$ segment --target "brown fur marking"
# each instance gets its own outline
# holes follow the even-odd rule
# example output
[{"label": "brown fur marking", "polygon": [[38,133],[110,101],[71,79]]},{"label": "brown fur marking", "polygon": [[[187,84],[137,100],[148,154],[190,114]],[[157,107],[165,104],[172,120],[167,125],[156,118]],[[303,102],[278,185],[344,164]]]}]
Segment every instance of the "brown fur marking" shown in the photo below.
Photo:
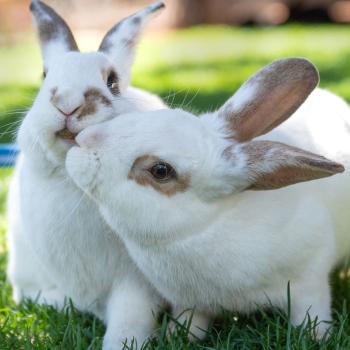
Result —
[{"label": "brown fur marking", "polygon": [[160,193],[165,195],[169,197],[174,195],[179,192],[185,192],[189,186],[190,180],[190,175],[179,175],[175,178],[165,182],[157,181],[148,171],[152,166],[161,161],[160,159],[154,156],[149,155],[145,155],[136,159],[128,175],[128,178],[135,181],[142,186],[150,186]]},{"label": "brown fur marking", "polygon": [[[269,141],[253,141],[243,145],[242,150],[248,157],[247,166],[249,170],[249,175],[252,179],[252,184],[250,189],[259,190],[275,189],[302,182],[329,176],[343,172],[344,168],[341,164],[331,161],[326,158],[282,143]],[[259,168],[259,164],[265,160],[275,163],[273,172],[264,172]]]},{"label": "brown fur marking", "polygon": [[159,6],[154,7],[152,11],[151,12],[153,13],[163,8],[165,8],[165,4],[163,2],[161,3],[157,5]]},{"label": "brown fur marking", "polygon": [[135,25],[140,25],[141,21],[141,18],[137,16],[133,18],[132,19],[132,24]]},{"label": "brown fur marking", "polygon": [[[48,42],[54,40],[63,35],[68,49],[72,51],[79,51],[79,50],[72,33],[70,29],[66,23],[53,9],[42,2],[38,1],[39,2],[31,2],[30,9],[35,16],[37,20],[38,26],[38,33],[41,41],[44,46]],[[41,11],[45,12],[45,16],[41,16]],[[49,20],[45,17],[47,16],[50,18]]]},{"label": "brown fur marking", "polygon": [[[111,40],[113,35],[119,30],[121,25],[126,22],[129,21],[128,25],[136,26],[140,26],[141,22],[142,22],[142,18],[135,13],[123,19],[114,26],[107,32],[102,41],[98,50],[104,52],[109,52],[113,47],[116,43]],[[137,34],[135,38],[123,38],[122,43],[126,46],[132,49],[137,42]],[[162,3],[152,9],[152,14],[160,9],[165,7],[165,3]]]},{"label": "brown fur marking", "polygon": [[85,101],[81,110],[77,118],[80,119],[84,117],[85,116],[93,114],[97,111],[97,103],[99,102],[106,106],[107,107],[111,107],[112,103],[101,91],[95,88],[89,88],[84,94]]},{"label": "brown fur marking", "polygon": [[99,51],[108,53],[114,45],[113,40],[112,42],[111,38],[118,30],[120,26],[123,21],[121,21],[111,28],[106,34],[102,40],[98,50]]},{"label": "brown fur marking", "polygon": [[281,61],[277,61],[259,71],[257,74],[248,80],[245,85],[251,85],[254,93],[250,102],[241,109],[237,109],[231,99],[225,104],[219,112],[219,117],[226,119],[227,127],[233,133],[229,136],[240,142],[244,142],[263,134],[267,133],[285,120],[295,112],[317,85],[319,80],[319,76],[317,71],[314,66],[307,61],[296,59],[286,59]]},{"label": "brown fur marking", "polygon": [[55,87],[50,90],[51,94],[51,96],[50,101],[55,105],[57,105],[59,102],[60,96],[58,95],[56,95],[58,89],[59,88]]},{"label": "brown fur marking", "polygon": [[124,47],[132,48],[135,44],[135,40],[131,39],[124,38],[122,41],[122,45],[126,46]]}]

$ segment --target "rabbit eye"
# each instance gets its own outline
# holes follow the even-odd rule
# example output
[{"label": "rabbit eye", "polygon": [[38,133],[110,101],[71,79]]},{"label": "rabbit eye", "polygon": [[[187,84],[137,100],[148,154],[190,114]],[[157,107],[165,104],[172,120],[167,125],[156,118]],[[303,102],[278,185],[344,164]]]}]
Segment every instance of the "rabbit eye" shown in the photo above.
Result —
[{"label": "rabbit eye", "polygon": [[111,71],[108,76],[107,81],[107,86],[111,92],[112,94],[117,95],[119,92],[118,78],[117,74],[113,71]]},{"label": "rabbit eye", "polygon": [[167,163],[163,162],[159,162],[151,167],[149,171],[154,178],[159,181],[166,181],[176,177],[176,173],[172,166]]}]

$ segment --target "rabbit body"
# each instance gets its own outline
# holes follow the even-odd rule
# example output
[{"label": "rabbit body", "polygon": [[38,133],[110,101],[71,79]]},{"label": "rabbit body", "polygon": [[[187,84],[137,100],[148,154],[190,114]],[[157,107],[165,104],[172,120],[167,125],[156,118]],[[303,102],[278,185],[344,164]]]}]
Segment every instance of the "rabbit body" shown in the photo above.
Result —
[{"label": "rabbit body", "polygon": [[[108,134],[99,126],[84,130],[78,137],[78,145],[69,152],[66,164],[70,177],[98,203],[102,214],[113,229],[118,229],[133,260],[161,294],[172,303],[175,310],[196,309],[193,321],[206,326],[205,319],[219,313],[223,309],[250,312],[259,307],[273,305],[288,311],[287,285],[290,281],[292,310],[291,319],[294,324],[302,323],[308,311],[312,319],[331,321],[330,303],[329,272],[350,250],[350,240],[346,238],[350,221],[345,204],[350,190],[348,172],[338,177],[309,182],[270,191],[242,191],[242,187],[264,189],[286,179],[285,175],[301,158],[293,160],[295,149],[290,153],[276,153],[269,141],[283,142],[325,155],[348,166],[350,162],[350,109],[341,99],[323,90],[316,90],[288,121],[266,134],[257,131],[257,139],[249,146],[246,126],[235,126],[234,138],[246,138],[242,144],[233,141],[233,152],[221,151],[227,147],[225,137],[220,147],[217,143],[220,116],[242,110],[239,101],[250,108],[251,100],[263,103],[269,97],[261,93],[261,100],[246,92],[255,89],[256,82],[272,89],[264,80],[270,68],[255,77],[224,106],[217,113],[205,115],[197,121],[183,111],[160,111],[144,115],[144,121],[131,129],[132,119],[140,116],[128,116],[108,122]],[[141,167],[135,177],[131,175],[140,160],[144,161],[135,144],[142,145],[144,154],[153,155],[175,166],[177,177],[168,182],[179,182],[188,173],[191,179],[188,187],[178,187],[174,195],[164,188],[164,183],[153,183]],[[251,176],[255,179],[261,172],[265,174],[259,184],[249,182]],[[320,337],[329,329],[326,322],[318,327]],[[278,109],[279,97],[271,107],[271,115]],[[324,161],[320,159],[311,163],[313,171]],[[241,176],[240,170],[251,166],[253,171]],[[116,156],[108,151],[107,145],[113,144]],[[270,160],[266,163],[260,163],[262,153]],[[270,171],[277,176],[268,184]],[[308,171],[304,169],[301,176],[303,182]],[[327,176],[317,172],[311,178]],[[136,159],[128,175],[127,166],[131,167],[132,159]],[[127,147],[124,140],[125,134],[129,135]],[[219,155],[224,155],[225,161],[218,161]],[[279,82],[278,74],[270,80]],[[237,125],[243,121],[239,113]],[[93,173],[97,178],[93,181],[89,181]],[[259,120],[249,126],[255,128]],[[280,166],[284,169],[280,173],[276,169]],[[284,168],[283,162],[292,162]],[[140,130],[148,130],[142,136]],[[263,131],[272,127],[264,126]]]},{"label": "rabbit body", "polygon": [[[61,167],[53,167],[51,163],[45,160],[45,156],[39,161],[41,149],[36,145],[18,143],[23,151],[18,160],[9,191],[8,205],[9,227],[8,237],[9,249],[8,277],[13,289],[14,299],[18,302],[26,298],[62,309],[69,298],[79,310],[91,312],[108,324],[112,313],[121,314],[117,324],[110,331],[112,349],[118,348],[118,343],[127,337],[130,341],[134,336],[140,343],[151,334],[154,322],[152,313],[157,311],[163,302],[149,285],[131,260],[122,241],[113,233],[102,218],[95,203],[85,195],[67,176],[65,169]],[[129,330],[124,324],[125,311],[132,317],[144,315],[144,321],[149,323],[148,328],[140,330],[131,323]],[[114,294],[119,301],[126,310],[121,307],[112,307],[115,302]],[[156,99],[150,94],[150,100],[155,108],[160,107],[154,103]],[[137,91],[136,95],[138,99],[141,92]],[[127,307],[126,299],[131,304]],[[118,294],[125,294],[122,298]],[[128,290],[126,295],[123,290]]]},{"label": "rabbit body", "polygon": [[[137,231],[137,223],[128,225],[128,234],[123,236],[131,256],[143,272],[162,294],[175,305],[181,305],[183,309],[195,307],[203,312],[216,313],[222,309],[236,310],[248,313],[259,305],[271,304],[287,309],[287,282],[291,282],[292,302],[305,298],[304,312],[309,306],[328,309],[330,305],[328,274],[350,251],[349,229],[350,221],[346,204],[350,193],[350,182],[349,171],[339,177],[304,183],[273,191],[245,192],[229,198],[216,207],[211,206],[206,210],[195,205],[186,226],[170,234],[165,241],[161,240],[143,245],[141,241],[133,241],[131,230]],[[259,139],[283,142],[326,156],[343,164],[347,170],[350,165],[350,110],[346,103],[338,97],[318,88],[289,120]],[[168,216],[156,216],[159,221],[156,226],[165,227]],[[330,319],[329,311],[322,313],[317,310],[320,319]],[[124,213],[123,217],[138,215]],[[110,222],[114,220],[107,214]],[[152,221],[149,226],[156,225]],[[302,292],[303,298],[298,297]]]},{"label": "rabbit body", "polygon": [[[295,293],[304,292],[312,301],[314,308],[320,306],[325,302],[326,310],[329,305],[328,273],[336,261],[336,245],[333,228],[329,214],[316,198],[299,199],[298,195],[288,190],[279,190],[279,195],[276,200],[276,194],[265,193],[256,200],[255,193],[247,193],[243,196],[237,196],[236,201],[229,201],[215,212],[215,217],[204,212],[200,211],[201,216],[209,218],[215,222],[204,229],[199,223],[190,225],[201,229],[188,230],[186,237],[175,231],[174,237],[181,236],[165,243],[161,241],[151,246],[136,243],[128,237],[125,241],[132,258],[147,277],[160,292],[178,308],[186,309],[195,307],[197,310],[214,315],[225,309],[247,313],[255,310],[257,306],[272,305],[287,309],[287,283],[291,282],[292,297],[294,302]],[[319,316],[326,320],[330,317],[329,313],[321,313],[317,310]],[[316,222],[310,222],[310,215],[317,217]],[[271,223],[271,218],[278,212],[278,218]],[[303,305],[303,316],[310,305]],[[253,222],[248,226],[246,222],[250,217]],[[309,290],[311,284],[314,289],[313,296]],[[280,214],[281,205],[286,212]]]},{"label": "rabbit body", "polygon": [[348,238],[350,221],[349,219],[347,205],[350,187],[348,178],[350,162],[350,109],[348,104],[340,97],[326,90],[320,89],[316,89],[308,98],[304,104],[287,121],[259,139],[263,139],[283,142],[298,147],[302,148],[314,153],[321,154],[344,165],[346,171],[340,176],[335,178],[325,179],[319,182],[312,182],[298,186],[293,190],[300,194],[309,192],[316,196],[319,202],[326,208],[331,219],[334,234],[336,259],[335,264],[340,262],[350,254],[350,242]]},{"label": "rabbit body", "polygon": [[[151,242],[134,239],[134,232],[138,232],[143,223],[136,218],[152,220],[152,216],[137,212],[134,206],[129,213],[118,207],[118,218],[107,210],[103,210],[106,218],[113,228],[122,226],[124,219],[133,218],[127,225],[127,230],[119,229],[131,256],[143,272],[161,294],[179,308],[186,309],[194,307],[205,313],[216,314],[223,309],[251,312],[258,306],[271,304],[287,310],[287,283],[291,282],[292,301],[298,301],[300,292],[306,297],[305,305],[298,305],[291,310],[303,309],[303,314],[295,322],[302,322],[306,310],[312,303],[321,319],[330,320],[329,308],[330,302],[328,282],[328,274],[335,265],[350,252],[350,241],[347,237],[350,221],[345,204],[350,192],[348,171],[340,177],[325,179],[271,191],[247,191],[226,199],[218,205],[209,205],[207,209],[192,199],[191,214],[186,214],[187,224],[176,229],[169,228],[169,215],[161,211],[146,227],[167,227],[170,235]],[[314,92],[300,109],[282,125],[260,138],[283,142],[327,156],[350,167],[350,136],[345,126],[350,124],[350,108],[335,95],[319,89]],[[319,311],[323,304],[327,310],[323,313]],[[127,196],[127,191],[119,196]],[[176,205],[181,206],[180,200]]]},{"label": "rabbit body", "polygon": [[[103,344],[103,350],[120,349],[126,338],[130,343],[134,338],[139,345],[154,331],[155,317],[163,301],[145,279],[129,256],[122,241],[113,233],[99,213],[96,204],[79,189],[67,175],[64,165],[66,154],[73,144],[75,135],[86,127],[117,116],[122,112],[140,110],[152,110],[164,107],[164,103],[156,96],[128,85],[128,77],[132,59],[134,42],[149,14],[161,8],[162,4],[152,5],[122,21],[118,28],[108,32],[103,42],[104,48],[95,53],[79,53],[67,24],[51,8],[39,1],[33,1],[31,7],[38,28],[44,61],[45,80],[31,108],[21,124],[17,139],[21,151],[10,187],[8,203],[9,229],[8,235],[9,249],[8,277],[13,289],[14,299],[18,302],[27,299],[43,304],[52,305],[61,310],[70,298],[79,310],[91,312],[105,322],[107,329]],[[119,42],[126,39],[130,41],[127,48]],[[48,27],[56,30],[48,32]]]},{"label": "rabbit body", "polygon": [[[9,192],[9,218],[10,258],[8,275],[13,286],[15,299],[18,303],[24,298],[34,299],[63,308],[66,296],[71,298],[80,310],[92,311],[96,309],[98,316],[104,311],[106,299],[115,281],[134,269],[125,250],[123,243],[114,235],[99,214],[95,204],[85,196],[72,182],[65,173],[64,169],[52,169],[48,166],[46,173],[41,167],[37,168],[26,155],[21,155],[16,168]],[[118,266],[126,268],[116,268]]]}]

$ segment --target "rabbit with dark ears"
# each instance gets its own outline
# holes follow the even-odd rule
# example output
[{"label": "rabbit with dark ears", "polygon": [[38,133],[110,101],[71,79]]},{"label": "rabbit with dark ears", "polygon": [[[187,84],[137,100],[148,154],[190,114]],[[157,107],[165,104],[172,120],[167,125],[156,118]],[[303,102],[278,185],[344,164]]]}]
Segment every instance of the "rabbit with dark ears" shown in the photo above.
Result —
[{"label": "rabbit with dark ears", "polygon": [[144,27],[151,17],[164,7],[163,3],[156,3],[123,20],[110,30],[103,39],[98,52],[80,53],[71,31],[63,19],[52,9],[40,1],[33,1],[30,7],[37,29],[44,65],[44,73],[45,79],[32,107],[23,122],[18,135],[18,140],[23,152],[33,144],[36,152],[30,152],[37,157],[43,157],[55,166],[61,166],[67,150],[71,145],[75,135],[85,127],[111,118],[119,114],[134,110],[152,110],[165,107],[163,103],[158,97],[141,90],[129,87],[130,71],[137,42]]},{"label": "rabbit with dark ears", "polygon": [[[72,148],[67,155],[66,166],[70,177],[98,204],[100,211],[113,229],[119,232],[132,258],[155,287],[173,306],[174,316],[181,314],[180,323],[190,317],[184,310],[195,308],[190,331],[193,336],[202,336],[211,318],[224,309],[248,313],[270,304],[288,310],[287,286],[290,281],[292,301],[291,321],[296,325],[302,323],[308,312],[312,319],[323,321],[318,327],[318,337],[325,335],[331,320],[328,274],[346,250],[350,251],[350,240],[340,241],[341,229],[349,226],[348,217],[338,217],[338,199],[349,193],[349,176],[312,181],[344,172],[343,166],[320,155],[278,142],[257,139],[275,128],[294,113],[304,113],[304,106],[297,111],[319,82],[318,72],[309,61],[297,57],[273,62],[247,81],[216,113],[198,118],[184,111],[167,109],[153,112],[127,114],[108,122],[85,129],[77,138],[78,146]],[[350,164],[350,138],[342,120],[343,133],[347,133],[347,143],[327,155]],[[317,128],[312,135],[315,143],[324,141]]]},{"label": "rabbit with dark ears", "polygon": [[67,176],[64,164],[66,153],[74,143],[75,135],[86,127],[118,116],[122,112],[154,110],[165,107],[162,101],[155,96],[143,91],[129,87],[129,76],[135,46],[144,26],[151,17],[163,7],[163,3],[156,3],[123,20],[106,35],[98,52],[80,53],[71,31],[63,19],[51,8],[40,1],[33,1],[30,7],[39,36],[44,64],[45,77],[41,88],[31,108],[24,119],[18,133],[18,141],[21,151],[9,193],[9,253],[8,276],[13,288],[14,299],[18,302],[25,298],[62,308],[67,298],[71,298],[79,310],[92,312],[106,322],[107,330],[104,340],[104,349],[119,349],[127,337],[130,342],[134,336],[139,344],[152,333],[154,325],[154,315],[162,301],[145,280],[127,253],[123,243],[113,234],[100,215],[96,206]]}]

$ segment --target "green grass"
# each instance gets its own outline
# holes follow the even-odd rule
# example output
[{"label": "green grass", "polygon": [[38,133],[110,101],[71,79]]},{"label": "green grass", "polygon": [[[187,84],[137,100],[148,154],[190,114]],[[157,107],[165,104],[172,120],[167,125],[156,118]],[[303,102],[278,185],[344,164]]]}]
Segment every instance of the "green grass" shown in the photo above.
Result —
[{"label": "green grass", "polygon": [[[240,85],[248,76],[266,64],[276,59],[289,56],[304,56],[315,62],[321,73],[321,86],[341,95],[350,102],[350,28],[343,26],[326,25],[318,26],[306,26],[295,25],[276,28],[245,28],[211,27],[195,28],[149,38],[141,42],[133,72],[133,84],[159,94],[172,106],[181,106],[196,111],[213,110],[222,104]],[[42,71],[39,51],[34,38],[30,38],[22,44],[0,49],[0,142],[7,142],[11,140],[14,127],[11,123],[21,117],[24,111],[30,104],[40,83]],[[98,46],[94,42],[88,49]]]},{"label": "green grass", "polygon": [[[272,60],[289,56],[305,56],[317,65],[321,73],[321,86],[338,93],[350,102],[350,28],[330,25],[314,26],[289,25],[284,27],[259,29],[253,28],[238,29],[225,27],[205,28],[196,28],[150,37],[141,44],[133,71],[133,84],[150,90],[164,97],[171,106],[183,106],[188,109],[198,111],[213,110],[222,104],[248,76]],[[249,316],[226,313],[214,323],[205,341],[189,344],[185,336],[187,331],[182,329],[182,335],[165,340],[165,318],[159,320],[160,336],[148,343],[148,349],[341,349],[350,349],[350,323],[348,319],[350,296],[350,283],[348,277],[340,278],[340,269],[332,277],[334,327],[330,338],[319,343],[313,341],[311,324],[304,329],[291,327],[287,316],[277,310],[262,311]],[[0,350],[35,349],[100,349],[104,328],[100,322],[91,316],[78,313],[71,304],[60,313],[48,307],[40,307],[30,303],[15,305],[11,298],[11,289],[6,280],[5,201],[11,170],[0,169]],[[38,49],[32,37],[19,45],[0,49],[0,142],[10,142],[15,126],[15,122],[20,119],[24,110],[31,104],[41,80],[41,64]],[[346,274],[346,268],[341,271]]]}]

